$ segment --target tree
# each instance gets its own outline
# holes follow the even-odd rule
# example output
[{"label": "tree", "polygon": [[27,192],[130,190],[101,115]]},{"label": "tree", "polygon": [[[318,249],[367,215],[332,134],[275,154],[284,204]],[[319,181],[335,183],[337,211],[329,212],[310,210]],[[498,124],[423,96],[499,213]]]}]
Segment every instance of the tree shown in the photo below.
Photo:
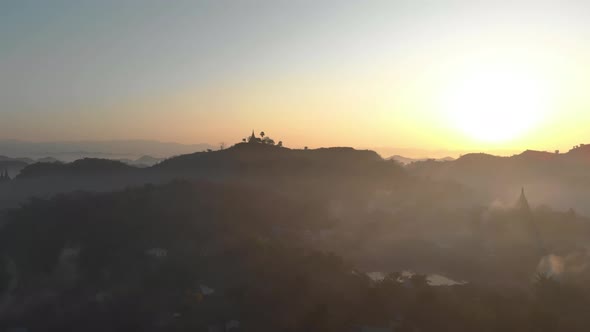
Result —
[{"label": "tree", "polygon": [[263,131],[261,131],[260,135],[263,139],[265,136],[265,132]]},{"label": "tree", "polygon": [[282,147],[283,145],[282,141],[279,141],[277,144],[277,146]]}]

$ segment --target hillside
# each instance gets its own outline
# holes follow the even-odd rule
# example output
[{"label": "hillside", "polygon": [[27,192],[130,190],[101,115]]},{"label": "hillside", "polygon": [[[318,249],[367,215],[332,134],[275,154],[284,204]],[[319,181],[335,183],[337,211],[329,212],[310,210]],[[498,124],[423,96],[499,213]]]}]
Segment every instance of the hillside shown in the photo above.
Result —
[{"label": "hillside", "polygon": [[388,158],[386,159],[390,160],[394,160],[404,165],[419,161],[424,161],[432,159],[432,160],[439,161],[450,161],[455,160],[455,159],[451,157],[435,158],[410,158],[399,155],[395,155]]},{"label": "hillside", "polygon": [[225,150],[208,152],[200,152],[168,159],[153,167],[153,169],[161,171],[203,171],[242,174],[277,175],[352,175],[361,176],[394,175],[401,173],[401,168],[393,163],[385,161],[374,151],[364,150],[357,150],[350,148],[327,148],[308,150],[298,150],[263,144],[239,143]]},{"label": "hillside", "polygon": [[170,158],[151,167],[134,167],[119,161],[89,158],[68,163],[37,163],[25,167],[15,181],[0,186],[0,208],[14,206],[33,196],[47,197],[54,194],[79,190],[94,191],[106,191],[122,189],[126,187],[152,183],[165,183],[178,178],[189,179],[203,179],[221,181],[239,181],[256,182],[263,185],[299,186],[301,191],[319,182],[326,183],[318,189],[337,192],[340,187],[354,183],[357,190],[372,187],[377,183],[401,182],[406,177],[402,168],[396,163],[383,160],[374,151],[361,151],[350,148],[331,148],[312,150],[297,150],[262,144],[238,144],[225,150],[206,152],[201,152]]},{"label": "hillside", "polygon": [[446,181],[454,181],[488,194],[490,200],[499,199],[504,199],[517,188],[525,186],[538,201],[563,208],[573,207],[588,214],[590,210],[585,202],[585,198],[590,190],[590,174],[587,170],[590,166],[590,145],[582,145],[564,153],[559,154],[550,152],[527,150],[520,154],[509,157],[501,157],[480,153],[465,154],[456,160],[443,162],[430,160],[415,162],[406,167],[409,173],[417,176]]},{"label": "hillside", "polygon": [[47,163],[36,163],[23,168],[17,178],[18,179],[23,179],[39,177],[62,176],[90,176],[102,174],[115,174],[123,172],[129,172],[135,169],[133,167],[118,161],[103,159],[84,158],[70,163],[57,163],[53,162]]},{"label": "hillside", "polygon": [[[562,154],[541,151],[528,150],[510,157],[503,157],[480,153],[472,153],[464,155],[455,160],[436,161],[432,160],[418,161],[407,167],[418,175],[439,176],[453,176],[472,175],[486,179],[493,173],[496,180],[513,177],[535,177],[546,176],[550,177],[559,176],[568,177],[572,172],[578,173],[590,166],[590,146],[583,146]],[[590,175],[585,173],[579,175]]]}]

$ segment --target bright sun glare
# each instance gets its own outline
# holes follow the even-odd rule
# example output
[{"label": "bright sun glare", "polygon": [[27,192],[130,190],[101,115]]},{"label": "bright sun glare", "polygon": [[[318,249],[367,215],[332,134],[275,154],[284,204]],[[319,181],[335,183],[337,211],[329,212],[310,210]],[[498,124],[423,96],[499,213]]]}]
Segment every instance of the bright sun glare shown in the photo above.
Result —
[{"label": "bright sun glare", "polygon": [[445,90],[443,106],[448,117],[453,126],[474,139],[486,142],[501,142],[515,139],[529,131],[543,118],[548,106],[548,89],[543,85],[544,81],[532,73],[519,68],[514,68],[491,66],[468,71],[463,74],[455,81],[449,84]]}]

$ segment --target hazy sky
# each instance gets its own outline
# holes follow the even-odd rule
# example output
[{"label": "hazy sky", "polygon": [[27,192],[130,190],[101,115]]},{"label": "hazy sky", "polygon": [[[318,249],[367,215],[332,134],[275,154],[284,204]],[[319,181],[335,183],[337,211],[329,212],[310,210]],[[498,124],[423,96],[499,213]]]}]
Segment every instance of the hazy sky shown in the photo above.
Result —
[{"label": "hazy sky", "polygon": [[289,146],[349,145],[359,147],[387,146],[432,149],[519,149],[523,148],[552,149],[590,141],[590,1],[582,1],[382,1],[280,1],[216,1],[0,0],[0,137],[37,141],[60,140],[144,138],[187,143],[236,142],[253,130],[262,130]]}]

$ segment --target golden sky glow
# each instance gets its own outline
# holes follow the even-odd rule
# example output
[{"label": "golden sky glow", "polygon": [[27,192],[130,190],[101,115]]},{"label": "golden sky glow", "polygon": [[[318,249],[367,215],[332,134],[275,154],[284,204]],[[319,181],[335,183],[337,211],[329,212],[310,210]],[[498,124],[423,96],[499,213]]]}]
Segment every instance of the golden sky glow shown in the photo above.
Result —
[{"label": "golden sky glow", "polygon": [[[60,140],[141,138],[190,143],[237,142],[252,129],[263,130],[293,147],[345,145],[366,148],[390,147],[432,150],[478,150],[565,149],[590,139],[587,127],[590,120],[590,26],[584,14],[590,10],[584,2],[495,2],[486,6],[467,1],[441,1],[438,6],[419,1],[317,2],[259,2],[252,4],[204,2],[198,6],[187,4],[171,7],[131,1],[121,9],[116,2],[72,9],[80,18],[63,18],[63,11],[44,12],[39,8],[8,8],[3,10],[22,20],[2,23],[13,30],[6,57],[0,59],[0,68],[9,72],[0,79],[2,89],[0,137],[30,140]],[[28,18],[30,27],[17,26],[24,18]]]}]

